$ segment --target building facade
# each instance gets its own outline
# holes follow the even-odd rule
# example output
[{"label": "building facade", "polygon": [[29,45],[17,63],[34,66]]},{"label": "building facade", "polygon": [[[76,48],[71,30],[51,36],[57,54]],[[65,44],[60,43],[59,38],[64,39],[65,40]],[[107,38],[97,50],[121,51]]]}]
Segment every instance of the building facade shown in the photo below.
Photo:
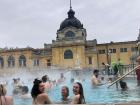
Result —
[{"label": "building facade", "polygon": [[0,69],[1,71],[5,70],[9,70],[17,68],[26,68],[30,70],[32,70],[35,68],[47,68],[51,67],[66,68],[70,68],[75,69],[80,68],[78,69],[91,68],[96,68],[100,69],[102,65],[102,62],[106,63],[111,64],[111,62],[116,62],[119,58],[123,63],[123,64],[127,65],[131,64],[135,62],[135,58],[139,55],[139,48],[138,43],[140,39],[140,37],[138,37],[138,39],[134,41],[118,42],[114,42],[98,44],[96,39],[90,40],[86,39],[87,35],[86,30],[81,23],[75,16],[75,12],[74,12],[71,7],[68,13],[68,17],[60,24],[60,28],[57,31],[56,40],[52,40],[52,44],[44,44],[44,48],[36,49],[29,47],[25,48],[21,48],[9,49],[5,48],[0,50]]}]

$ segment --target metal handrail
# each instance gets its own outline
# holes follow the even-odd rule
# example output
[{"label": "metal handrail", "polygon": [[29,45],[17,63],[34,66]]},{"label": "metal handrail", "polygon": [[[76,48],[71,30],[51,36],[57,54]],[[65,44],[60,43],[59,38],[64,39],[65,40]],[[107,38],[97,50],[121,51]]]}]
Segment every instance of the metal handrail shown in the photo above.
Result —
[{"label": "metal handrail", "polygon": [[139,67],[140,67],[140,65],[137,66],[133,69],[122,76],[111,83],[108,87],[109,88],[110,87],[117,82],[128,75],[130,73],[134,71]]}]

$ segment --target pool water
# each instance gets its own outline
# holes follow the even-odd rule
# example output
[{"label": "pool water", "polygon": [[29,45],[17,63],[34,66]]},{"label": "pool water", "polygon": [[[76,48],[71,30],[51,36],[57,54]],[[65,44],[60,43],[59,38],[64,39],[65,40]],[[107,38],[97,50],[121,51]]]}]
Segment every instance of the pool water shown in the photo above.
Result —
[{"label": "pool water", "polygon": [[[91,82],[90,80],[86,80],[82,82],[83,87],[84,91],[85,98],[86,102],[87,103],[91,104],[92,103],[97,103],[95,104],[100,103],[98,104],[105,103],[118,103],[134,101],[139,101],[140,99],[140,88],[136,87],[136,84],[135,79],[128,79],[124,81],[129,81],[128,84],[129,90],[127,91],[122,92],[120,89],[116,89],[115,84],[113,87],[107,88],[107,85],[97,86],[95,87],[91,86]],[[61,89],[59,85],[58,87],[56,87],[51,91],[49,92],[51,93],[48,93],[53,101],[57,101],[60,100],[61,95],[60,94],[60,89]],[[73,95],[72,90],[72,84],[67,85],[69,86],[70,90],[70,96],[72,96]]]},{"label": "pool water", "polygon": [[[140,87],[137,87],[137,84],[136,77],[128,77],[124,79],[125,83],[126,81],[129,89],[127,90],[129,91],[121,91],[119,87],[119,89],[116,89],[116,85],[111,86],[113,87],[107,88],[108,85],[94,86],[91,85],[91,78],[92,74],[89,70],[89,72],[84,71],[80,72],[78,70],[78,73],[73,71],[74,72],[70,72],[65,75],[66,79],[66,81],[65,82],[53,87],[50,91],[47,92],[47,93],[52,101],[52,102],[57,103],[60,101],[61,97],[61,88],[64,84],[65,85],[69,87],[70,95],[71,98],[73,95],[72,89],[73,83],[71,83],[70,78],[75,78],[75,82],[76,81],[82,82],[86,103],[91,104],[99,104],[116,103],[128,103],[134,101],[139,101],[140,99]],[[17,96],[15,97],[14,98],[14,105],[32,105],[32,99],[22,99]],[[31,85],[28,85],[30,89],[32,88],[32,84],[30,82],[29,84]],[[108,76],[104,77],[107,78],[107,77]],[[77,79],[76,77],[77,75]],[[80,76],[80,80],[79,78]]]}]

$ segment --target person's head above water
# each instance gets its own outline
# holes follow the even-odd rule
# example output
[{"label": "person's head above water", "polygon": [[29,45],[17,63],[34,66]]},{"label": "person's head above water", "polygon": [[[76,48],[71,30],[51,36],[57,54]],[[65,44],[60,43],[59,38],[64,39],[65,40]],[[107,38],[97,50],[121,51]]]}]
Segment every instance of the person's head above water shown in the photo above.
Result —
[{"label": "person's head above water", "polygon": [[35,79],[33,83],[33,86],[31,92],[32,97],[35,98],[40,94],[44,92],[45,88],[44,83],[41,81],[43,80]]},{"label": "person's head above water", "polygon": [[69,88],[66,86],[62,86],[61,90],[62,100],[66,99],[69,95]]},{"label": "person's head above water", "polygon": [[26,94],[30,91],[29,90],[27,86],[22,86],[22,94]]},{"label": "person's head above water", "polygon": [[93,72],[93,73],[97,78],[99,74],[99,70],[95,69]]},{"label": "person's head above water", "polygon": [[76,104],[80,104],[85,103],[84,93],[82,84],[79,82],[75,82],[73,86],[73,93],[76,95],[80,95],[79,100],[80,101]]},{"label": "person's head above water", "polygon": [[45,74],[42,78],[43,83],[44,82],[47,82],[48,80],[48,76],[46,75]]}]

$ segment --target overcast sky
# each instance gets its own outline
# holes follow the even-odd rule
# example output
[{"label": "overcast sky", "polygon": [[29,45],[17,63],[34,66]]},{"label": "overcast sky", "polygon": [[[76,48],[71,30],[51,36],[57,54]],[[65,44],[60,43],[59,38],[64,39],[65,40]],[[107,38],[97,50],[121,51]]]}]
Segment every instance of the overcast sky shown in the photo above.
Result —
[{"label": "overcast sky", "polygon": [[[56,33],[60,26],[60,24],[66,17],[67,19],[67,13],[69,10],[69,0],[0,0],[0,48],[4,48],[6,46],[16,48],[14,47],[24,48],[28,46],[35,48],[43,48],[45,42],[46,43],[51,43],[53,42],[51,41],[56,39]],[[98,43],[104,43],[112,41],[116,42],[136,40],[138,36],[140,25],[140,0],[72,0],[72,7],[75,12],[75,17],[76,17],[83,23],[84,27],[87,31],[87,40],[97,39]]]}]

